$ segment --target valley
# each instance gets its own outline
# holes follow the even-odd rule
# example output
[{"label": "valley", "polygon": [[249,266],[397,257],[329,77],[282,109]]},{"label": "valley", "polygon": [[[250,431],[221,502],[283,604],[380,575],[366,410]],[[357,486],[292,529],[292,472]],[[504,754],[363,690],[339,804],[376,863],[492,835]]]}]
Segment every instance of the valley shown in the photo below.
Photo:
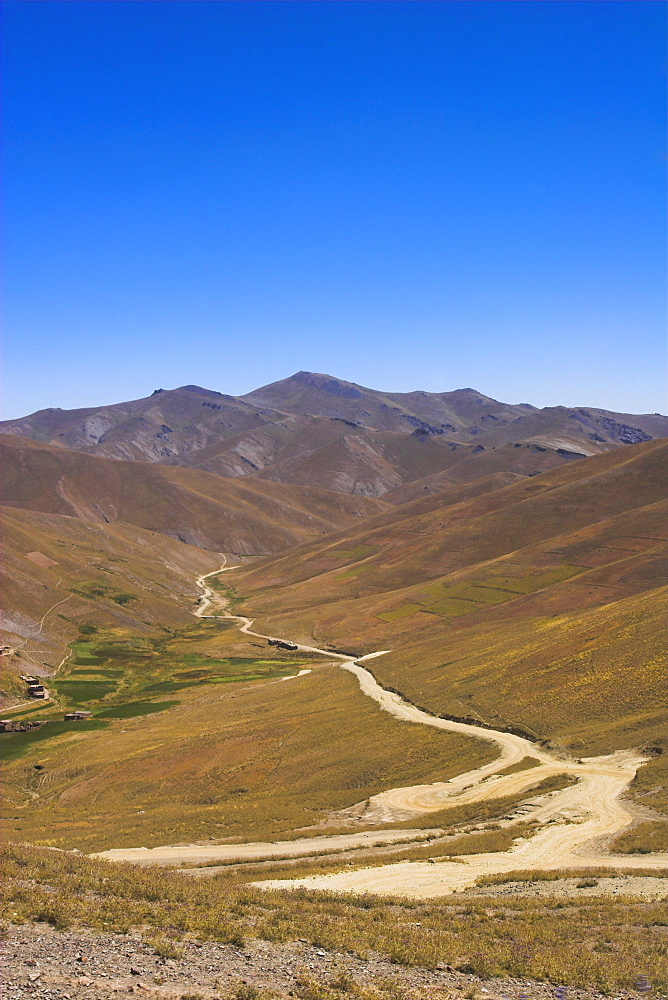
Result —
[{"label": "valley", "polygon": [[[301,373],[240,400],[190,386],[91,413],[43,412],[3,428],[4,617],[3,624],[3,821],[8,877],[4,911],[15,919],[70,921],[44,900],[56,887],[78,927],[135,933],[138,916],[127,900],[143,899],[143,914],[164,938],[175,918],[149,901],[187,898],[192,918],[178,939],[295,941],[297,908],[307,906],[306,939],[353,951],[362,938],[403,965],[448,963],[456,976],[512,975],[630,988],[640,949],[651,972],[658,956],[647,907],[663,892],[667,840],[664,654],[666,441],[652,436],[666,418],[506,406],[468,389],[449,394],[382,394],[323,376]],[[605,909],[601,941],[622,913],[634,932],[576,962],[573,940],[563,940],[564,964],[550,964],[548,940],[555,930],[543,907],[561,898],[581,919],[586,891]],[[515,936],[533,936],[520,963],[489,939],[477,959],[472,909],[465,953],[443,929],[445,915],[477,898],[499,918],[499,894],[511,903]],[[396,941],[364,931],[365,909],[402,913]],[[410,930],[412,906],[442,943],[420,944]],[[45,700],[28,699],[27,676],[48,688]],[[204,911],[215,896],[225,915],[207,924]],[[89,914],[78,905],[73,885],[88,886]],[[326,936],[334,913],[347,915],[339,935]],[[230,466],[230,455],[251,455],[256,467]]]},{"label": "valley", "polygon": [[[495,761],[447,781],[389,790],[368,799],[359,818],[364,824],[406,820],[432,813],[444,813],[453,800],[457,806],[521,793],[556,775],[572,775],[577,781],[559,793],[549,793],[550,802],[531,802],[531,821],[546,828],[503,855],[483,855],[462,857],[447,870],[440,864],[438,871],[421,862],[398,863],[334,875],[263,883],[268,887],[323,888],[429,898],[468,887],[481,877],[521,868],[538,870],[607,867],[616,864],[614,855],[592,849],[592,842],[611,838],[632,823],[632,813],[618,801],[646,759],[629,752],[575,762],[556,758],[523,737],[433,717],[405,702],[399,696],[382,688],[362,663],[387,654],[384,650],[356,659],[335,653],[342,666],[356,676],[363,693],[396,719],[493,742],[501,751]],[[97,855],[111,860],[129,861],[143,865],[260,858],[264,855],[311,853],[357,846],[353,837],[323,837],[290,844],[244,845],[240,855],[238,847],[162,847],[151,849],[108,850]],[[206,585],[208,573],[197,580],[205,598],[196,614],[205,618],[217,600],[216,592]],[[649,858],[625,858],[622,867],[665,869],[664,857],[658,854]],[[253,630],[252,620],[234,615],[244,634],[271,639]],[[535,768],[503,774],[528,757],[535,761]],[[331,657],[333,653],[299,645],[299,652]]]}]

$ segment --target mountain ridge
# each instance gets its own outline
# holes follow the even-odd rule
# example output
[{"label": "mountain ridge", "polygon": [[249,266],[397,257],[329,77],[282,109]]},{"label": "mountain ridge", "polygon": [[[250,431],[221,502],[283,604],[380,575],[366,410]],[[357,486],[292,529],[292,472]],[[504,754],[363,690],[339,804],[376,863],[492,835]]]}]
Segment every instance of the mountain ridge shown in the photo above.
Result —
[{"label": "mountain ridge", "polygon": [[[628,414],[596,408],[536,407],[529,403],[506,404],[469,387],[437,394],[418,390],[407,393],[383,392],[323,374],[302,371],[238,397],[191,384],[172,389],[160,389],[138,400],[72,410],[48,408],[18,419],[0,422],[0,431],[57,447],[112,459],[195,467],[225,478],[256,478],[378,497],[431,475],[440,475],[439,487],[472,480],[501,470],[527,475],[613,448],[668,435],[668,417],[658,414]],[[491,453],[514,447],[518,453],[505,455],[502,463]]]}]

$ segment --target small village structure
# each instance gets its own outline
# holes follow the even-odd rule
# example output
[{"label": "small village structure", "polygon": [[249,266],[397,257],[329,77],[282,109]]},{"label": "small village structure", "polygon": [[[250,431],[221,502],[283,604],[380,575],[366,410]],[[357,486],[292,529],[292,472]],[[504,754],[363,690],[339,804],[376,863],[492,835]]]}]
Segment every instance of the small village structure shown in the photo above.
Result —
[{"label": "small village structure", "polygon": [[268,639],[268,645],[288,650],[293,651],[298,649],[298,645],[293,643],[281,640],[275,639]]},{"label": "small village structure", "polygon": [[49,692],[40,680],[34,676],[26,675],[21,675],[21,679],[26,683],[28,690],[28,695],[33,698],[45,700],[49,700]]},{"label": "small village structure", "polygon": [[17,719],[5,719],[0,721],[0,733],[21,732],[26,732],[40,727],[47,724],[48,720],[37,720],[29,721]]},{"label": "small village structure", "polygon": [[44,685],[38,682],[36,682],[28,685],[28,692],[31,698],[42,699],[47,700],[49,697],[48,692]]}]

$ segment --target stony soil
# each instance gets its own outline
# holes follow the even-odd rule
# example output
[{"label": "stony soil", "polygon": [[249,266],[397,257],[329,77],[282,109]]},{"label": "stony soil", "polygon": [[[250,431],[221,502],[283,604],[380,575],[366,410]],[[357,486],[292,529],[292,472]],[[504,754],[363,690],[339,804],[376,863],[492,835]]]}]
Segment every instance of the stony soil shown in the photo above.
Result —
[{"label": "stony soil", "polygon": [[[665,899],[667,895],[668,884],[666,878],[638,876],[598,877],[588,872],[580,878],[566,878],[547,881],[533,881],[511,882],[468,889],[465,894],[466,898],[471,896],[498,897],[506,896],[527,898],[544,896],[579,899],[586,896],[630,896],[650,901]],[[590,880],[596,883],[592,886],[581,884]]]},{"label": "stony soil", "polygon": [[[128,993],[168,1000],[211,1000],[218,997],[251,1000],[257,990],[257,998],[300,996],[299,980],[306,976],[326,984],[344,972],[362,987],[387,988],[387,998],[401,996],[407,1000],[452,1000],[463,997],[479,1000],[551,1000],[556,995],[554,985],[507,979],[484,980],[446,968],[434,970],[400,967],[375,954],[365,960],[346,954],[331,953],[303,942],[279,944],[255,940],[241,946],[188,942],[180,959],[159,958],[138,935],[110,935],[85,930],[60,932],[46,924],[10,926],[3,947],[3,1000],[38,998],[45,1000],[100,1000]],[[568,1000],[590,1000],[601,995],[569,988]],[[613,995],[620,1000],[640,997],[637,993],[622,990]],[[342,1000],[351,993],[341,989]]]}]

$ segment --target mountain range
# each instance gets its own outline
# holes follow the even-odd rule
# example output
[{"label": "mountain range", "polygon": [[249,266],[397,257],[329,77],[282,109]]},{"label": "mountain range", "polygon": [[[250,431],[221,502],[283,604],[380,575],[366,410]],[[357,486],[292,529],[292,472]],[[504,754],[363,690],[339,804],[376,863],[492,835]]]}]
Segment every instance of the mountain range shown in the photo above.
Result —
[{"label": "mountain range", "polygon": [[238,397],[191,385],[172,390],[159,389],[139,400],[79,410],[44,409],[20,419],[0,422],[0,431],[45,444],[110,459],[196,468],[220,477],[271,481],[403,502],[415,494],[405,486],[424,480],[419,489],[428,493],[497,472],[530,475],[614,448],[668,435],[668,418],[658,414],[633,415],[586,407],[536,407],[529,403],[506,404],[468,388],[445,393],[377,391],[327,375],[302,372]]}]

